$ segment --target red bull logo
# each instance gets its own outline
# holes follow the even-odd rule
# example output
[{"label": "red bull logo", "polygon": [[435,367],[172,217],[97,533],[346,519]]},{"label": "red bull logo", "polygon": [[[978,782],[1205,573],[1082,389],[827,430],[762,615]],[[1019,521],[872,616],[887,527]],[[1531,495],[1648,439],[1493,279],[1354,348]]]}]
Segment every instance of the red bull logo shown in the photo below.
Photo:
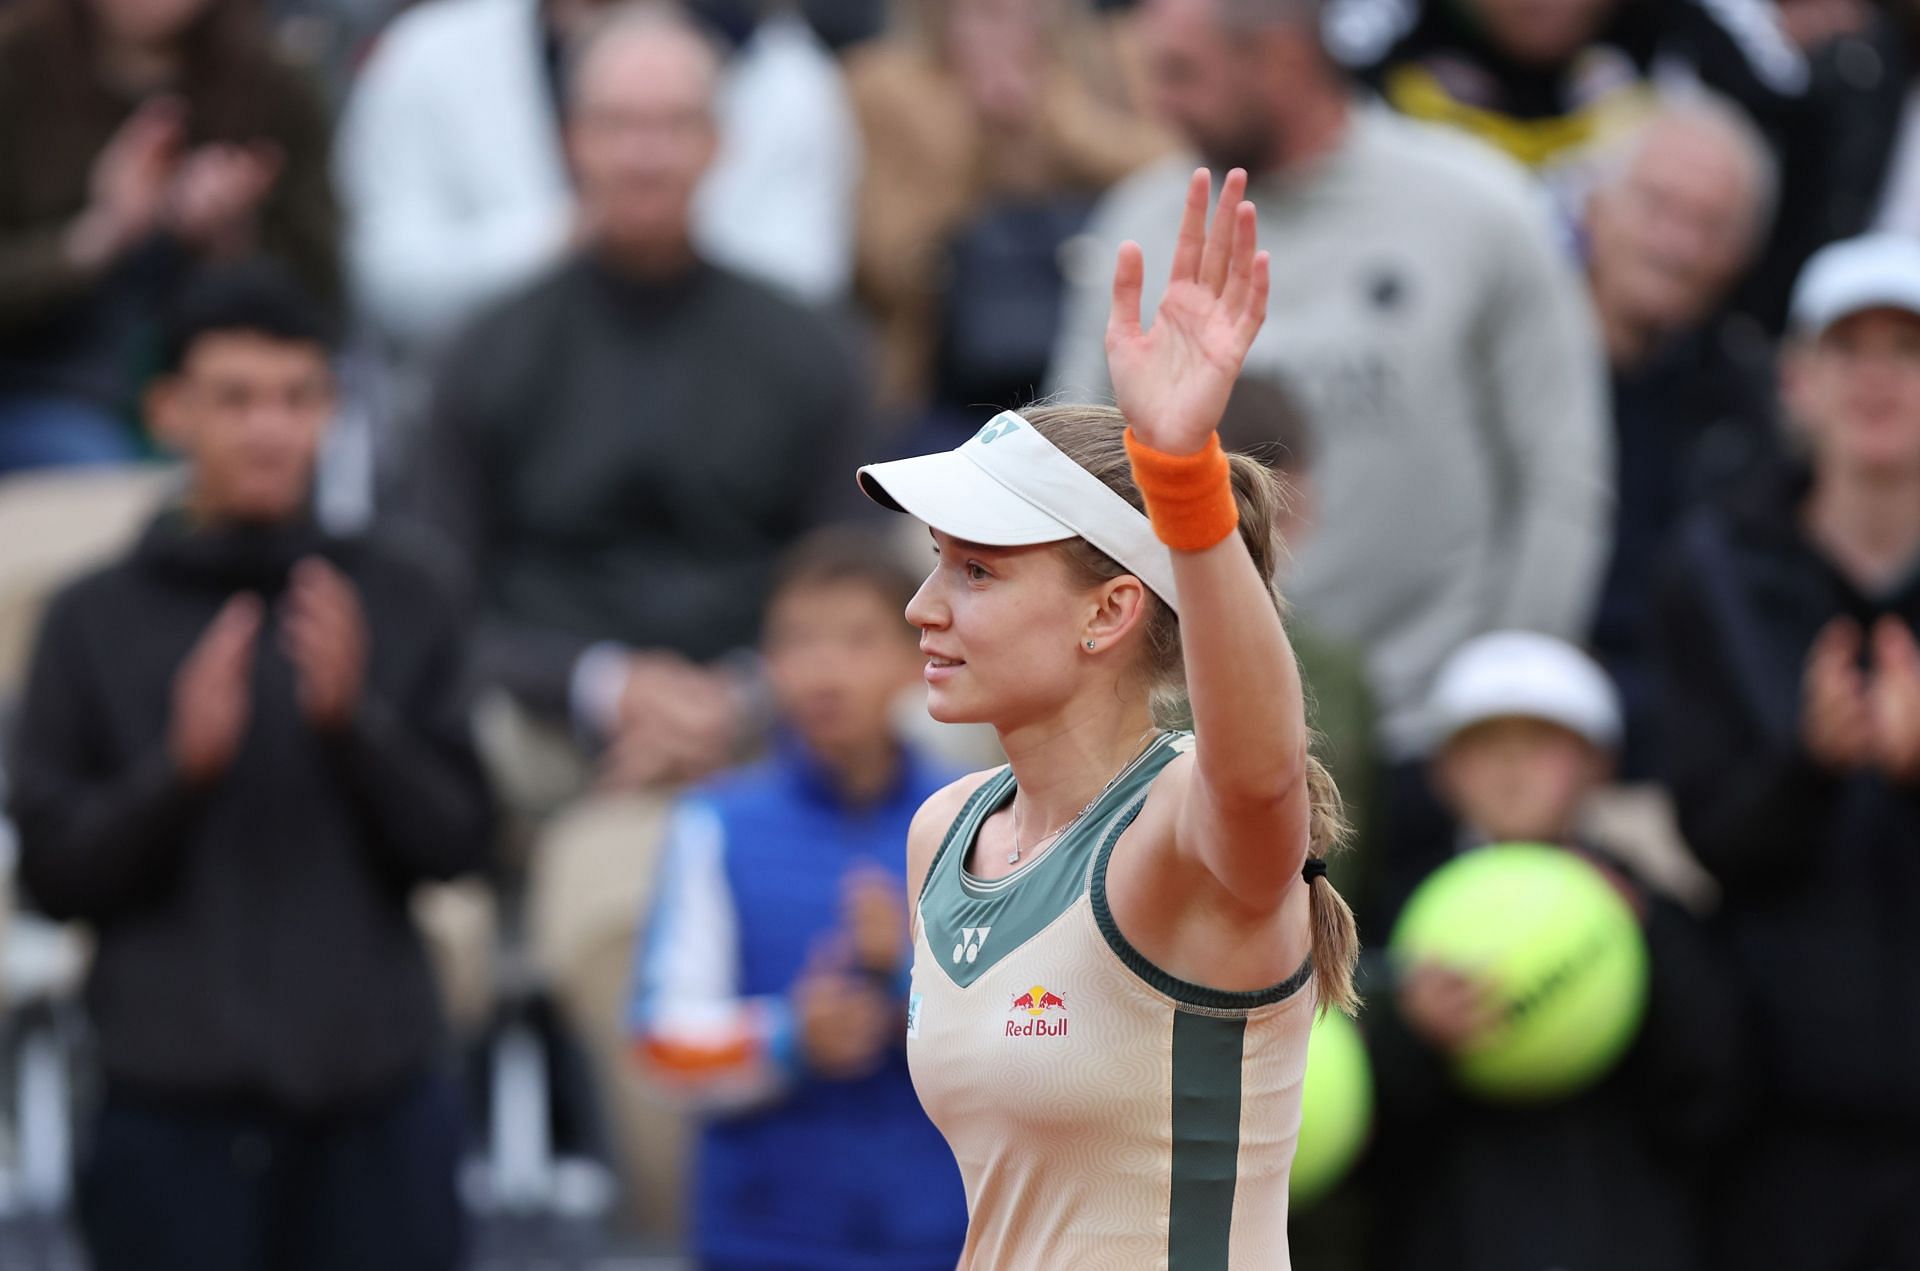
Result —
[{"label": "red bull logo", "polygon": [[1027,1019],[1009,1019],[1006,1024],[1005,1036],[1066,1036],[1068,1027],[1067,1008],[1064,998],[1040,985],[1036,985],[1014,998],[1009,1012],[1015,1015],[1026,1015]]}]

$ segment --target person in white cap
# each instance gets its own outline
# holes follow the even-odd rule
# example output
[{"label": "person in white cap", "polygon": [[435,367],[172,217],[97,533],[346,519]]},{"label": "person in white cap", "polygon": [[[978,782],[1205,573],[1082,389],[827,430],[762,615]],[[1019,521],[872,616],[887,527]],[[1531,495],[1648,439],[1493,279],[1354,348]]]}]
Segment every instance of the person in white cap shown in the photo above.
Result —
[{"label": "person in white cap", "polygon": [[950,1143],[966,1183],[970,1222],[960,1268],[1287,1267],[1287,1191],[1314,1008],[1353,1008],[1353,920],[1319,859],[1342,834],[1337,792],[1309,748],[1302,688],[1272,587],[1278,487],[1263,465],[1222,452],[1215,429],[1266,308],[1269,275],[1243,170],[1229,173],[1210,230],[1206,171],[1193,175],[1166,293],[1151,331],[1140,326],[1143,261],[1138,245],[1123,245],[1115,272],[1108,349],[1119,408],[1063,407],[998,415],[961,449],[861,469],[870,496],[929,523],[938,562],[906,612],[921,633],[930,711],[939,720],[993,723],[1012,762],[954,784],[924,805],[909,834],[909,878],[918,893],[908,1018],[908,1055],[921,1101]]},{"label": "person in white cap", "polygon": [[[1702,1266],[1699,1182],[1708,1151],[1737,1113],[1738,1008],[1698,923],[1679,906],[1656,895],[1603,846],[1581,837],[1575,822],[1585,800],[1607,780],[1623,734],[1620,697],[1598,663],[1568,641],[1535,632],[1502,631],[1469,640],[1443,662],[1428,704],[1430,770],[1439,798],[1463,828],[1457,839],[1432,844],[1421,873],[1483,843],[1520,842],[1557,846],[1595,864],[1629,901],[1640,920],[1650,965],[1649,1008],[1628,1051],[1603,1079],[1574,1095],[1526,1106],[1490,1104],[1462,1091],[1451,1078],[1451,1061],[1496,1022],[1509,1003],[1470,966],[1425,962],[1392,967],[1392,993],[1379,993],[1363,1019],[1378,1093],[1369,1181],[1394,1216],[1374,1230],[1379,1265],[1428,1271],[1532,1271],[1555,1266],[1687,1271]],[[1399,900],[1422,879],[1408,875]]]},{"label": "person in white cap", "polygon": [[1717,926],[1756,1014],[1753,1053],[1763,1111],[1726,1178],[1722,1264],[1823,1271],[1920,1266],[1920,1016],[1920,714],[1920,283],[1920,242],[1879,234],[1827,246],[1806,265],[1795,291],[1785,396],[1805,440],[1806,459],[1690,522],[1674,546],[1658,609],[1666,770],[1686,840],[1723,890]]},{"label": "person in white cap", "polygon": [[1581,798],[1604,779],[1622,734],[1622,711],[1616,689],[1593,659],[1568,642],[1539,632],[1495,632],[1469,641],[1442,665],[1429,706],[1436,783],[1463,823],[1492,841],[1555,842],[1570,837]]}]

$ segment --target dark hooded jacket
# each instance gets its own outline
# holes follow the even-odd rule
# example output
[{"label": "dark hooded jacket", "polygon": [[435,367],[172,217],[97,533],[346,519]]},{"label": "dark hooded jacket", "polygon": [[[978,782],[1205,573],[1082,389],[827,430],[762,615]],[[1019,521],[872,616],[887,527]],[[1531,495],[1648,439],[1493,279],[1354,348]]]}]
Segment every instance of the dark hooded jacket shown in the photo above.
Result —
[{"label": "dark hooded jacket", "polygon": [[[87,995],[108,1083],[146,1097],[324,1112],[392,1089],[433,1063],[443,1038],[433,979],[408,907],[414,885],[475,870],[488,858],[489,796],[469,736],[462,687],[464,656],[459,617],[425,569],[376,542],[328,538],[306,524],[264,529],[192,529],[178,512],[156,520],[131,556],[75,583],[52,603],[39,638],[13,748],[11,810],[19,828],[21,877],[33,903],[54,917],[85,920],[98,935]],[[256,592],[270,607],[253,664],[251,718],[239,756],[219,781],[199,788],[182,780],[165,750],[174,674],[222,605],[239,592]],[[295,670],[278,646],[279,605],[291,565],[310,554],[328,558],[359,590],[371,638],[365,695],[352,726],[337,736],[315,731],[297,706]]]}]

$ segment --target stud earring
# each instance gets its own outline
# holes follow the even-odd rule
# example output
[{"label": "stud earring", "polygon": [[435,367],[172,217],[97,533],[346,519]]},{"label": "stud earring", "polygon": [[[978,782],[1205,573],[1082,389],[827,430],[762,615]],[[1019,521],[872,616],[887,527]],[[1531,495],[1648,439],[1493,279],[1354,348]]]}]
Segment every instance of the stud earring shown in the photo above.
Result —
[{"label": "stud earring", "polygon": [[1088,651],[1094,651],[1096,647],[1096,641],[1089,639],[1085,642],[1085,646]]}]

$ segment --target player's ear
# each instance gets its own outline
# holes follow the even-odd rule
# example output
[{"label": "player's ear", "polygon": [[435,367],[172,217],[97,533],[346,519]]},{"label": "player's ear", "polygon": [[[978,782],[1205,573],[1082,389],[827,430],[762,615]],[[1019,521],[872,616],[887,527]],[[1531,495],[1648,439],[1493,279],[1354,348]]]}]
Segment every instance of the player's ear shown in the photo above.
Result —
[{"label": "player's ear", "polygon": [[1139,579],[1130,574],[1124,574],[1103,584],[1095,595],[1095,603],[1083,639],[1093,641],[1097,649],[1109,647],[1121,640],[1144,622],[1147,614],[1149,593]]}]

